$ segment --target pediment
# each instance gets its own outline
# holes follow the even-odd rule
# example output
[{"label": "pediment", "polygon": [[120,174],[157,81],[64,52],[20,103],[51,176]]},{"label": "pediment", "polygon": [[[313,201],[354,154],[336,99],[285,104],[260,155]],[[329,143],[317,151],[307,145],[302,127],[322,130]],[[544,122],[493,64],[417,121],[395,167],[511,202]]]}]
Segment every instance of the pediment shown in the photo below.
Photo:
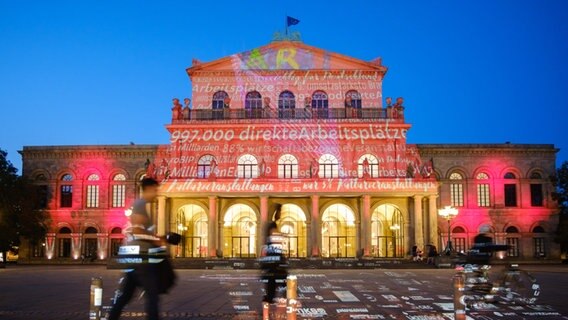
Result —
[{"label": "pediment", "polygon": [[193,64],[187,71],[190,76],[196,72],[201,71],[217,72],[224,71],[231,72],[293,70],[360,70],[377,71],[384,74],[387,68],[381,64],[380,58],[372,61],[365,61],[340,54],[328,51],[299,42],[293,41],[277,41],[264,46],[258,47],[251,50],[235,54],[212,61],[204,63],[194,59]]}]

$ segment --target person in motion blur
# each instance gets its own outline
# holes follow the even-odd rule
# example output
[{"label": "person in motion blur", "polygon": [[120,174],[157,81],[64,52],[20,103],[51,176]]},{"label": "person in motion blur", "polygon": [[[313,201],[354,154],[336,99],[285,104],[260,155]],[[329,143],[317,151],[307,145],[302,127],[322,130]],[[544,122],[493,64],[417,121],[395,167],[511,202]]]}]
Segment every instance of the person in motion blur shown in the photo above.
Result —
[{"label": "person in motion blur", "polygon": [[[159,320],[159,294],[168,290],[164,288],[173,285],[175,276],[167,259],[163,259],[161,263],[142,263],[134,267],[134,269],[126,272],[123,280],[121,293],[117,298],[109,314],[108,320],[115,320],[119,319],[123,309],[129,302],[133,296],[134,292],[137,287],[141,287],[144,291],[145,303],[145,309],[148,320]],[[147,204],[153,202],[156,198],[158,193],[159,185],[158,181],[152,178],[145,178],[141,181],[142,197],[134,202],[129,225],[127,229],[127,245],[140,245],[140,251],[145,252],[165,245],[165,241],[159,238],[154,235],[154,226],[147,210]],[[163,279],[166,273],[167,279]],[[166,284],[170,280],[172,283]]]},{"label": "person in motion blur", "polygon": [[[263,298],[263,303],[273,303],[276,293],[276,289],[279,287],[285,287],[286,285],[285,281],[288,273],[287,270],[287,260],[284,253],[284,249],[285,237],[279,233],[276,222],[272,221],[266,225],[265,231],[266,241],[263,247],[260,262],[262,270],[262,280],[266,282],[265,290],[265,294]],[[281,206],[279,205],[276,209],[275,216],[277,221],[280,215]]]}]

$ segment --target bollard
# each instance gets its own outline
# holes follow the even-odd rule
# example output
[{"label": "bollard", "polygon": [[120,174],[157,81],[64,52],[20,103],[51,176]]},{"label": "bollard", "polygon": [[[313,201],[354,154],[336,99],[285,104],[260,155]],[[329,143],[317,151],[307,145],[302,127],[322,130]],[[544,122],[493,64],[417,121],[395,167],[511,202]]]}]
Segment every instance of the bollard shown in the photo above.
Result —
[{"label": "bollard", "polygon": [[297,277],[293,275],[289,275],[286,282],[287,288],[287,306],[286,310],[287,316],[287,320],[296,320],[297,308]]},{"label": "bollard", "polygon": [[269,320],[269,308],[270,304],[267,302],[263,302],[262,304],[263,310],[262,320]]},{"label": "bollard", "polygon": [[461,301],[464,293],[464,289],[465,277],[464,272],[460,269],[453,278],[454,294],[454,320],[466,320],[466,315],[465,306]]},{"label": "bollard", "polygon": [[102,296],[103,292],[102,283],[102,278],[98,277],[94,277],[91,279],[90,292],[90,303],[89,320],[100,320],[102,311]]}]

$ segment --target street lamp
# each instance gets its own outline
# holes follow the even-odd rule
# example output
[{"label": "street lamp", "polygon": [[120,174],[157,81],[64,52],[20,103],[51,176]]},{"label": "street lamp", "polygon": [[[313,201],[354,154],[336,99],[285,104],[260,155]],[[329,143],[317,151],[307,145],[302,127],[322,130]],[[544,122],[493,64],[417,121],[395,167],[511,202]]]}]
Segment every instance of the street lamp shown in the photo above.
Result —
[{"label": "street lamp", "polygon": [[446,206],[443,208],[438,210],[438,215],[447,220],[448,224],[448,238],[447,245],[445,250],[445,254],[449,256],[452,250],[453,250],[452,246],[451,237],[451,220],[457,216],[458,214],[458,209],[454,208],[450,206]]}]

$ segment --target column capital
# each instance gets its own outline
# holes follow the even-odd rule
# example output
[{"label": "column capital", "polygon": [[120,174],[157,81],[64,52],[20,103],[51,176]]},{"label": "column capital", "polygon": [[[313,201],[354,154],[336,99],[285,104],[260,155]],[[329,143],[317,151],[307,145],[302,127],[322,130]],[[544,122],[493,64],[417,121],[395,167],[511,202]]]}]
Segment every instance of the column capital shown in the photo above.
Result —
[{"label": "column capital", "polygon": [[365,200],[370,199],[371,196],[369,194],[365,194],[360,197]]},{"label": "column capital", "polygon": [[320,197],[319,195],[310,195],[310,197],[312,200],[317,199],[321,198]]},{"label": "column capital", "polygon": [[213,200],[215,200],[219,197],[215,195],[210,195],[209,194],[208,199]]},{"label": "column capital", "polygon": [[429,199],[434,199],[434,200],[440,196],[437,194],[431,194],[429,195],[428,196]]},{"label": "column capital", "polygon": [[156,197],[158,201],[163,200],[167,199],[167,196],[163,195],[159,195]]},{"label": "column capital", "polygon": [[414,200],[420,200],[424,198],[424,196],[422,195],[415,195],[413,196]]}]

